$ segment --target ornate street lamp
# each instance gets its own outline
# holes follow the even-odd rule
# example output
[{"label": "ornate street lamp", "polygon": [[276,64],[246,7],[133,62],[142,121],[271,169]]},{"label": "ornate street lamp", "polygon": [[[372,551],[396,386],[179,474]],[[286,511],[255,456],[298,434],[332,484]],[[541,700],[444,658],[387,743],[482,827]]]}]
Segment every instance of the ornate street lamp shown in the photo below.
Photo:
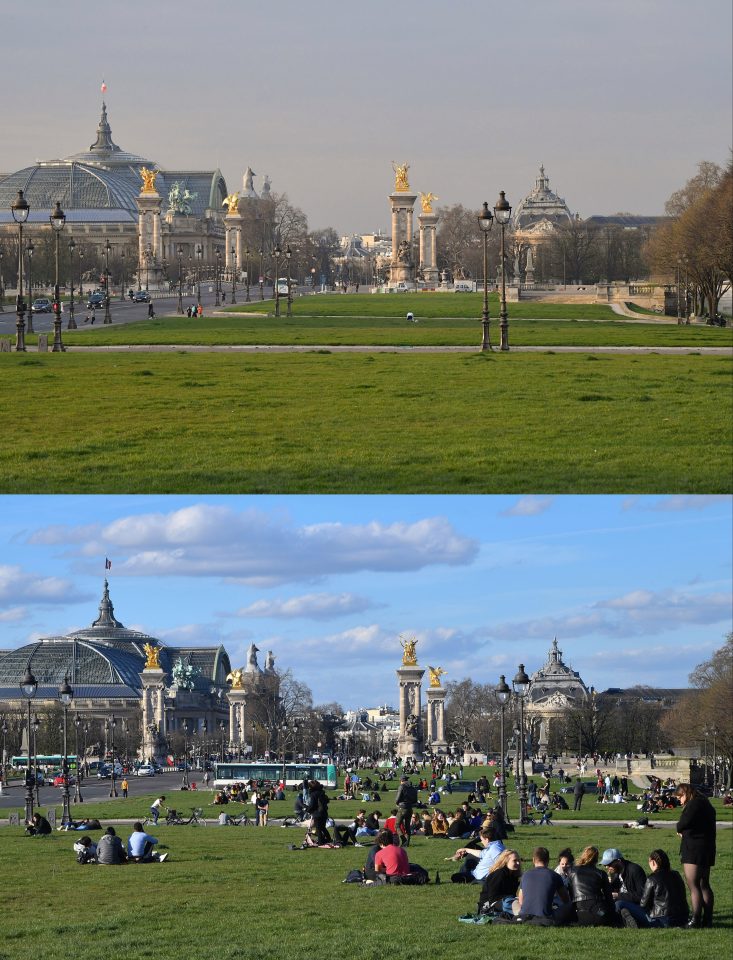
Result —
[{"label": "ornate street lamp", "polygon": [[250,284],[251,256],[251,252],[248,246],[245,251],[246,263],[246,302],[251,302],[250,293]]},{"label": "ornate street lamp", "polygon": [[26,328],[26,333],[35,333],[33,325],[33,313],[32,306],[33,302],[32,283],[32,262],[35,246],[30,238],[26,241],[26,252],[28,260],[27,279],[28,305],[28,318]]},{"label": "ornate street lamp", "polygon": [[256,726],[254,721],[251,726],[252,734],[252,760],[254,761],[257,755],[256,752],[256,743],[255,739],[256,735]]},{"label": "ornate street lamp", "polygon": [[232,246],[231,251],[233,267],[232,272],[232,286],[230,302],[234,305],[236,302],[236,286],[237,264],[237,255],[236,246]]},{"label": "ornate street lamp", "polygon": [[218,724],[221,736],[221,762],[225,762],[225,731],[226,725],[224,720],[220,720]]},{"label": "ornate street lamp", "polygon": [[494,216],[501,229],[500,236],[501,282],[500,323],[500,350],[509,351],[508,330],[508,316],[506,302],[506,286],[505,279],[506,273],[505,250],[505,229],[511,218],[511,206],[506,199],[505,192],[502,190],[494,207]]},{"label": "ornate street lamp", "polygon": [[28,705],[27,746],[28,759],[25,780],[25,818],[27,825],[31,822],[34,810],[34,789],[31,756],[32,731],[31,708],[31,702],[36,695],[38,684],[31,671],[29,662],[24,676],[20,683],[21,692]]},{"label": "ornate street lamp", "polygon": [[0,247],[0,312],[4,312],[4,295],[5,291],[3,281],[3,267],[4,251]]},{"label": "ornate street lamp", "polygon": [[527,782],[525,766],[525,738],[524,715],[524,702],[528,692],[530,680],[524,669],[524,664],[520,664],[518,671],[513,680],[513,686],[515,694],[519,700],[520,706],[519,741],[519,789],[520,823],[525,823],[527,819]]},{"label": "ornate street lamp", "polygon": [[201,302],[201,269],[203,254],[203,248],[201,244],[198,244],[195,251],[198,263],[197,266],[197,307]]},{"label": "ornate street lamp", "polygon": [[259,249],[259,267],[260,265],[259,273],[259,277],[260,299],[264,301],[264,282],[263,265],[264,251],[261,246]]},{"label": "ornate street lamp", "polygon": [[116,719],[113,713],[110,718],[105,723],[110,744],[111,756],[111,786],[109,796],[115,798],[118,796],[116,785],[115,754],[114,734],[116,726]]},{"label": "ornate street lamp", "polygon": [[0,772],[0,782],[4,788],[6,781],[7,754],[6,743],[6,739],[8,731],[7,719],[3,716],[0,731],[3,737],[2,760],[2,766]]},{"label": "ornate street lamp", "polygon": [[177,310],[180,315],[183,315],[184,311],[183,306],[183,288],[182,265],[183,248],[182,245],[178,245],[177,249],[178,267],[178,297]]},{"label": "ornate street lamp", "polygon": [[[26,352],[25,339],[25,323],[24,319],[26,307],[23,296],[23,225],[27,220],[30,209],[28,202],[24,198],[23,191],[19,189],[17,200],[11,205],[11,210],[14,221],[18,224],[18,232],[19,236],[18,243],[19,261],[16,306],[16,351]],[[28,307],[30,311],[30,302]]]},{"label": "ornate street lamp", "polygon": [[37,735],[41,724],[37,714],[34,713],[32,725],[33,733],[34,778],[35,788],[36,806],[40,806],[40,787],[38,771]]},{"label": "ornate street lamp", "polygon": [[73,262],[73,256],[76,245],[74,239],[72,238],[68,241],[69,257],[70,287],[69,321],[68,319],[67,329],[77,329],[77,325],[75,319],[74,283]]},{"label": "ornate street lamp", "polygon": [[215,283],[215,306],[220,306],[220,282],[221,260],[221,251],[217,246],[215,253],[216,261],[215,270],[216,268]]},{"label": "ornate street lamp", "polygon": [[54,340],[52,352],[61,352],[65,351],[62,341],[61,320],[61,307],[59,281],[59,246],[60,234],[65,225],[66,217],[60,206],[60,202],[56,201],[56,205],[49,218],[55,235],[55,274],[54,297]]},{"label": "ornate street lamp", "polygon": [[184,736],[183,771],[183,775],[181,785],[181,789],[189,789],[190,786],[188,774],[188,724],[185,720],[181,722]]},{"label": "ornate street lamp", "polygon": [[124,248],[120,251],[121,271],[121,276],[120,299],[123,303],[125,300],[125,295],[126,275],[125,271],[126,261],[126,254]]},{"label": "ornate street lamp", "polygon": [[81,787],[83,772],[83,762],[79,750],[79,732],[82,725],[82,719],[77,712],[74,718],[75,736],[76,770],[75,789],[73,802],[83,802]]},{"label": "ornate street lamp", "polygon": [[83,300],[84,295],[83,286],[83,265],[84,251],[81,247],[78,254],[79,262],[79,271],[80,279],[79,290],[79,294],[80,304]]},{"label": "ornate street lamp", "polygon": [[282,255],[282,251],[278,243],[273,250],[273,254],[275,262],[275,274],[273,279],[274,287],[275,310],[274,315],[279,318],[280,314],[280,302],[278,282],[280,259]]},{"label": "ornate street lamp", "polygon": [[482,338],[481,347],[482,351],[491,350],[490,337],[490,324],[488,294],[488,236],[493,224],[493,216],[488,207],[488,203],[484,202],[481,214],[477,218],[483,241],[483,298],[482,321]]},{"label": "ornate street lamp", "polygon": [[292,302],[291,279],[291,263],[292,253],[291,249],[288,245],[285,250],[285,254],[287,265],[287,283],[288,287],[287,302],[287,316],[292,317]]},{"label": "ornate street lamp", "polygon": [[499,803],[502,809],[506,821],[507,818],[506,768],[504,723],[505,719],[505,707],[511,696],[511,689],[506,682],[504,675],[501,674],[499,684],[495,687],[494,694],[500,705],[500,765]]},{"label": "ornate street lamp", "polygon": [[111,324],[112,320],[110,310],[110,288],[109,254],[112,248],[109,240],[107,240],[104,247],[105,253],[105,307],[103,324]]},{"label": "ornate street lamp", "polygon": [[67,737],[68,709],[74,699],[74,693],[66,676],[58,692],[58,697],[63,707],[63,746],[62,777],[63,781],[62,792],[62,827],[67,827],[71,821],[69,805],[70,798],[69,790],[68,742]]}]

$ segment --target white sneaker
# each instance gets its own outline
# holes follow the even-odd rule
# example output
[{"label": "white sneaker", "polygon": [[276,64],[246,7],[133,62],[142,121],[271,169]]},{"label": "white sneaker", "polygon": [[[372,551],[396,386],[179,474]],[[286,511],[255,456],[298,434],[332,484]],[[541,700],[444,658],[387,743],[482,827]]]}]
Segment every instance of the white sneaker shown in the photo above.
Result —
[{"label": "white sneaker", "polygon": [[164,853],[159,855],[159,862],[165,862],[169,854],[168,853]]}]

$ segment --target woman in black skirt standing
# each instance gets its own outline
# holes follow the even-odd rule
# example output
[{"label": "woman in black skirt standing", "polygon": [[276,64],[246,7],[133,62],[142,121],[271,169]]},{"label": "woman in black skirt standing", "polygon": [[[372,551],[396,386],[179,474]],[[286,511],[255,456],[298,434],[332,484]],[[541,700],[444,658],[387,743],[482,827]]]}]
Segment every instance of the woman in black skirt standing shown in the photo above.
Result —
[{"label": "woman in black skirt standing", "polygon": [[680,855],[686,881],[690,894],[692,910],[692,917],[688,923],[689,927],[712,926],[714,895],[709,882],[711,867],[715,864],[716,846],[716,819],[715,810],[709,800],[688,784],[680,784],[675,792],[684,810],[677,824],[677,832],[681,839]]}]

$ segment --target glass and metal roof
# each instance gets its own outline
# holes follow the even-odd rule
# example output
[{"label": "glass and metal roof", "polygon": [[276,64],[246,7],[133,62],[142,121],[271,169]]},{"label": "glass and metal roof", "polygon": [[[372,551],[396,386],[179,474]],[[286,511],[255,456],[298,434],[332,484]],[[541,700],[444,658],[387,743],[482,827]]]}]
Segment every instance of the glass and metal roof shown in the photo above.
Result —
[{"label": "glass and metal roof", "polygon": [[[18,190],[22,190],[30,206],[29,223],[45,221],[58,200],[69,222],[129,222],[137,220],[138,212],[135,200],[139,194],[142,182],[139,171],[144,166],[156,168],[155,162],[141,156],[122,150],[112,140],[104,102],[96,139],[89,149],[58,160],[42,161],[0,178],[0,223],[12,222],[10,207],[17,197]],[[227,195],[226,184],[219,170],[199,171],[185,170],[159,170],[155,186],[162,199],[162,213],[168,210],[168,195],[175,182],[193,195],[190,203],[192,216],[202,218],[208,207],[221,211],[223,200]]]}]

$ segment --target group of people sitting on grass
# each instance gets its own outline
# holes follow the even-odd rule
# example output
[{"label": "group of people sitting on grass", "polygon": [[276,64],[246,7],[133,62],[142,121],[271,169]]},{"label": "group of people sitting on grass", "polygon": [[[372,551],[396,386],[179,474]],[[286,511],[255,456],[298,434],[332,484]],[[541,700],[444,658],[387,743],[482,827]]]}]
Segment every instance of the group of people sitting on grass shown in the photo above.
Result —
[{"label": "group of people sitting on grass", "polygon": [[73,848],[77,856],[77,861],[81,864],[121,865],[128,863],[166,862],[168,853],[159,853],[154,850],[159,840],[145,832],[141,822],[134,822],[133,830],[125,846],[117,835],[114,827],[109,826],[96,844],[87,834],[75,842]]},{"label": "group of people sitting on grass", "polygon": [[[559,851],[555,868],[550,868],[550,853],[544,846],[533,849],[531,868],[523,873],[521,859],[516,850],[503,849],[495,856],[484,877],[478,904],[478,916],[489,917],[499,922],[522,922],[543,925],[617,926],[640,927],[681,927],[688,924],[689,914],[684,883],[679,873],[671,869],[668,853],[658,848],[648,855],[649,872],[648,878],[640,865],[626,859],[617,848],[606,849],[601,856],[597,847],[588,845],[576,859],[569,848]],[[495,842],[486,844],[485,850],[497,849]]]}]

